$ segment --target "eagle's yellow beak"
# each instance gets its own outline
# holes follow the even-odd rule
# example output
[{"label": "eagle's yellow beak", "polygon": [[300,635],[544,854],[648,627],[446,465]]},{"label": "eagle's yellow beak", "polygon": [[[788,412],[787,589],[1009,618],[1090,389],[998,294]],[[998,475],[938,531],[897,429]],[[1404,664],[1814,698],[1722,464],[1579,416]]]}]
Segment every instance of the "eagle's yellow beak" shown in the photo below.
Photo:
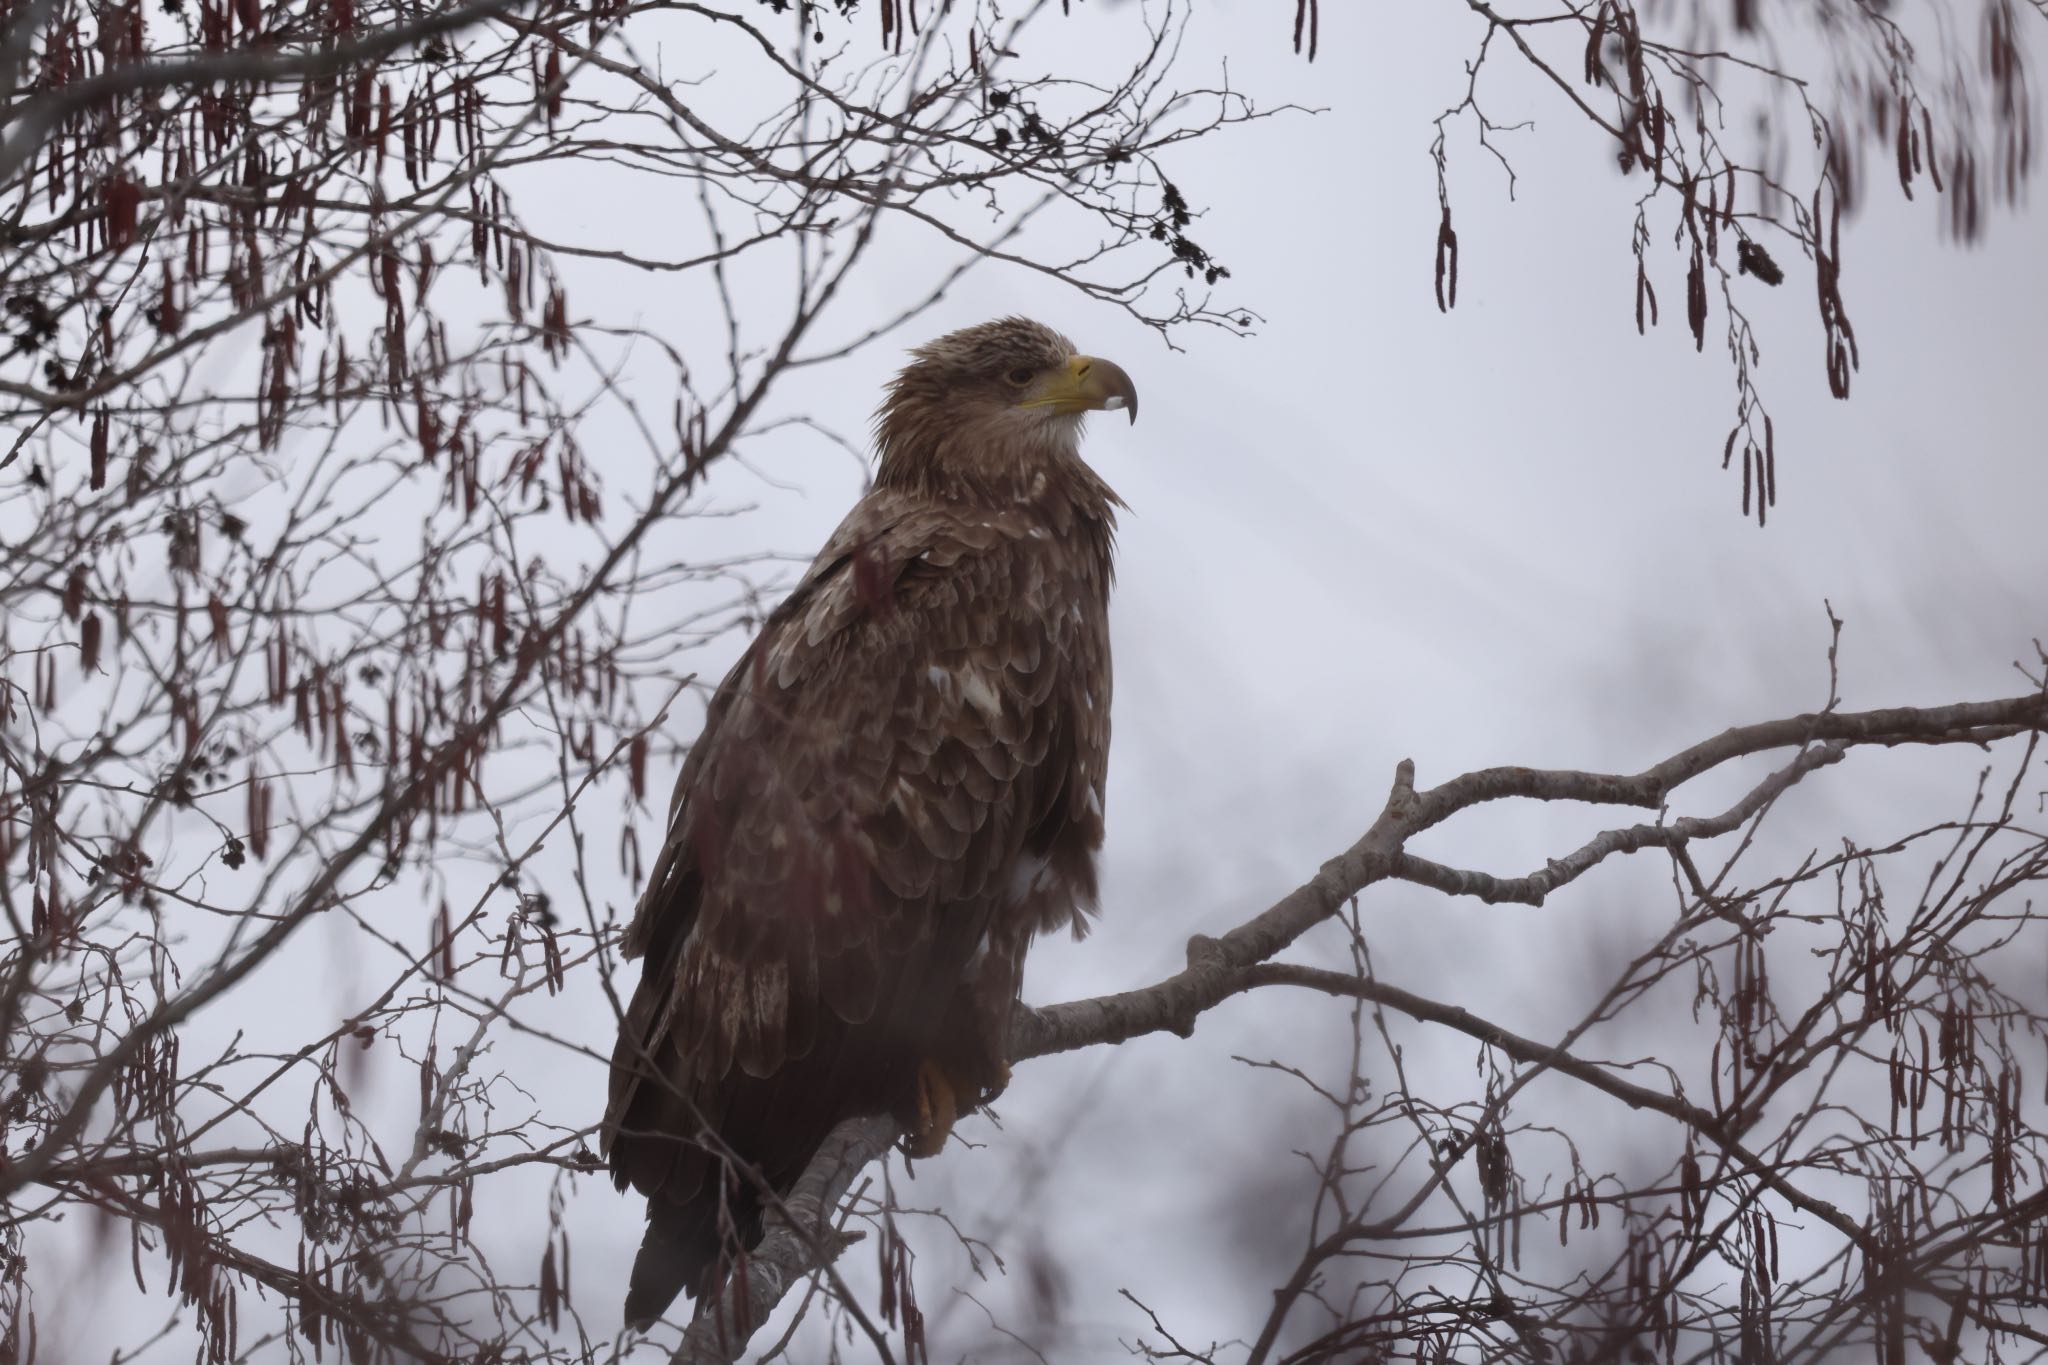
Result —
[{"label": "eagle's yellow beak", "polygon": [[1127,411],[1133,424],[1137,416],[1138,398],[1134,383],[1126,372],[1114,362],[1097,357],[1078,355],[1071,358],[1063,371],[1053,373],[1024,405],[1034,407],[1051,407],[1062,413],[1089,411]]}]

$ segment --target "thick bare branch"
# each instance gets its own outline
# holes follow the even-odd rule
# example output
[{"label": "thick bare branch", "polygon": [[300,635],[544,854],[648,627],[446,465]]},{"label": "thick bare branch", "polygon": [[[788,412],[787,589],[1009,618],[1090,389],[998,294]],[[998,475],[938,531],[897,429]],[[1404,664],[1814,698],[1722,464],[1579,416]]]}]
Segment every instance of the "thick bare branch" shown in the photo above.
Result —
[{"label": "thick bare branch", "polygon": [[[1018,1061],[1166,1031],[1190,1037],[1200,1016],[1237,995],[1265,986],[1291,985],[1380,1005],[1475,1038],[1526,1066],[1554,1071],[1629,1106],[1665,1114],[1722,1150],[1734,1167],[1869,1253],[1879,1248],[1855,1217],[1787,1178],[1768,1155],[1746,1146],[1741,1136],[1755,1116],[1753,1107],[1717,1113],[1674,1094],[1631,1082],[1562,1048],[1523,1038],[1457,1005],[1431,1000],[1376,980],[1270,960],[1349,900],[1380,880],[1408,880],[1455,895],[1532,904],[1611,857],[1651,848],[1675,849],[1734,830],[1757,815],[1803,777],[1840,761],[1854,747],[1911,744],[1981,744],[1991,737],[2048,730],[2048,702],[2037,694],[1943,707],[1815,713],[1727,730],[1631,776],[1511,767],[1479,770],[1418,793],[1410,761],[1401,764],[1386,805],[1362,838],[1289,895],[1220,938],[1194,937],[1185,970],[1142,989],[1037,1008],[1019,1007],[1012,1029],[1012,1056]],[[1748,756],[1796,745],[1800,753],[1719,814],[1609,830],[1537,874],[1512,882],[1428,862],[1405,852],[1407,839],[1477,805],[1509,798],[1658,807],[1689,780]],[[825,1225],[807,1213],[807,1223],[781,1225],[767,1233],[746,1274],[747,1321],[759,1324],[803,1273],[816,1270],[838,1245],[807,1230]],[[835,1129],[827,1160],[805,1172],[806,1192],[852,1181],[845,1162],[878,1158],[899,1135],[888,1120],[863,1118]],[[700,1319],[685,1343],[691,1365],[739,1359],[746,1334],[720,1334]]]}]

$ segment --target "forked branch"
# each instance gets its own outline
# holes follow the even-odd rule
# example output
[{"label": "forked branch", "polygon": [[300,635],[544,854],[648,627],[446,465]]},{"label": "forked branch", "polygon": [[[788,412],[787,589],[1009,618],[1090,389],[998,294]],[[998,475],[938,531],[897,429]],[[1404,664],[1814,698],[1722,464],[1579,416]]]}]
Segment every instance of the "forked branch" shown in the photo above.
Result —
[{"label": "forked branch", "polygon": [[[2048,733],[2048,695],[2037,693],[1988,702],[1856,712],[1824,711],[1727,730],[1633,775],[1505,767],[1467,773],[1433,788],[1416,790],[1412,761],[1400,763],[1387,802],[1361,838],[1294,891],[1219,938],[1192,938],[1184,970],[1140,989],[1039,1008],[1019,1006],[1012,1029],[1012,1058],[1023,1060],[1167,1031],[1189,1037],[1201,1015],[1235,996],[1264,985],[1305,987],[1380,1005],[1487,1041],[1517,1059],[1593,1086],[1632,1107],[1665,1113],[1719,1145],[1730,1160],[1861,1245],[1867,1234],[1843,1212],[1794,1189],[1738,1141],[1739,1127],[1671,1092],[1624,1081],[1558,1047],[1520,1037],[1456,1005],[1426,999],[1384,983],[1272,960],[1302,936],[1376,882],[1407,881],[1457,895],[1534,905],[1615,855],[1659,847],[1680,854],[1690,842],[1730,832],[1755,817],[1810,773],[1839,762],[1852,748],[1908,744],[1979,745],[2025,733]],[[1405,851],[1410,838],[1472,807],[1510,798],[1663,808],[1684,783],[1749,756],[1788,748],[1795,754],[1720,813],[1613,828],[1527,876],[1511,879],[1423,860]],[[846,1241],[829,1230],[829,1212],[865,1163],[885,1155],[898,1136],[889,1119],[863,1117],[840,1124],[742,1270],[744,1298],[729,1308],[723,1299],[691,1326],[674,1360],[692,1365],[737,1360],[747,1344],[733,1323],[761,1324],[797,1280],[829,1263]]]}]

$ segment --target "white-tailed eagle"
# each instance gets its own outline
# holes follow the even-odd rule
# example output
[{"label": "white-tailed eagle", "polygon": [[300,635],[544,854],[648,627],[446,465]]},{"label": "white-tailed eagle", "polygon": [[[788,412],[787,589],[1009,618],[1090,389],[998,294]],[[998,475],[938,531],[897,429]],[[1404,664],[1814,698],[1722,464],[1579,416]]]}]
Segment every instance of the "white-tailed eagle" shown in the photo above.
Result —
[{"label": "white-tailed eagle", "polygon": [[718,689],[679,778],[665,840],[624,943],[645,965],[614,1051],[604,1141],[616,1182],[646,1195],[648,1223],[626,1301],[628,1323],[646,1326],[681,1292],[708,1294],[759,1234],[763,1189],[787,1190],[840,1119],[886,1111],[904,1123],[913,1156],[937,1153],[957,1116],[994,1098],[1007,1083],[1006,1036],[1030,939],[1060,926],[1082,933],[1095,900],[1112,691],[1107,607],[1117,497],[1078,454],[1084,413],[1138,409],[1131,378],[1040,324],[1015,317],[963,330],[919,348],[890,386],[877,419],[877,478]]}]

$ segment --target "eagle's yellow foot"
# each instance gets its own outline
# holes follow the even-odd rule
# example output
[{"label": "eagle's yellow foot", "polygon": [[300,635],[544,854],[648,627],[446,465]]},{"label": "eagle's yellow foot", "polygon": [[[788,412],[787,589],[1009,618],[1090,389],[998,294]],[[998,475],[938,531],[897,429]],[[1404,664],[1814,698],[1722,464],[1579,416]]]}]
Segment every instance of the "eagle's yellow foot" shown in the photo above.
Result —
[{"label": "eagle's yellow foot", "polygon": [[906,1152],[913,1158],[933,1158],[943,1150],[958,1114],[956,1094],[952,1081],[936,1062],[927,1060],[920,1064],[917,1075],[917,1110],[916,1121],[906,1143]]}]

